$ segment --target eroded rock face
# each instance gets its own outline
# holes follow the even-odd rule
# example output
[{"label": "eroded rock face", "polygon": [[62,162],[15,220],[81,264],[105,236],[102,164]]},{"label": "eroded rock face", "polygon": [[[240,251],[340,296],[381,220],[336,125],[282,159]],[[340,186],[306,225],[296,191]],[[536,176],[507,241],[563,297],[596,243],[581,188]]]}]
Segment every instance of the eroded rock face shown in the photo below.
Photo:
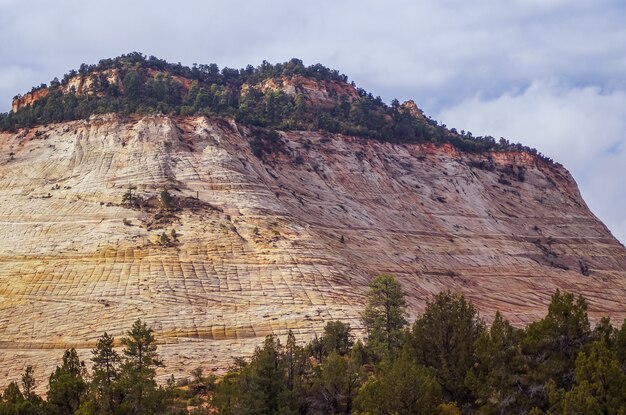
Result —
[{"label": "eroded rock face", "polygon": [[47,88],[41,88],[28,93],[23,96],[18,96],[12,100],[12,112],[17,112],[19,109],[33,105],[34,102],[48,95],[49,91]]},{"label": "eroded rock face", "polygon": [[[64,94],[74,93],[78,95],[103,95],[94,92],[93,87],[95,82],[106,82],[110,85],[114,85],[121,91],[123,91],[123,85],[119,69],[108,69],[96,73],[86,74],[78,74],[69,78],[67,83],[52,88],[58,88],[58,91]],[[32,91],[17,97],[12,100],[12,112],[16,112],[23,108],[31,106],[39,100],[47,96],[51,91],[48,87],[43,87]]]},{"label": "eroded rock face", "polygon": [[322,80],[315,80],[299,75],[295,75],[292,77],[271,78],[267,79],[257,86],[262,91],[272,90],[281,91],[288,95],[295,96],[302,96],[311,106],[319,108],[334,108],[337,104],[337,97],[345,97],[345,99],[350,101],[358,98],[358,93],[355,87],[349,84],[342,82]]},{"label": "eroded rock face", "polygon": [[[268,333],[283,335],[291,328],[301,340],[320,332],[327,320],[340,319],[359,329],[368,281],[379,273],[395,274],[405,289],[412,316],[422,311],[430,296],[445,289],[463,292],[489,320],[498,309],[517,326],[544,316],[550,295],[558,288],[582,294],[588,299],[592,319],[609,315],[617,322],[626,316],[626,251],[587,208],[568,172],[522,152],[467,156],[448,146],[386,144],[369,140],[307,132],[281,133],[282,151],[257,157],[250,151],[254,132],[231,121],[202,118],[139,117],[130,119],[103,116],[89,120],[52,125],[14,134],[0,134],[0,310],[0,387],[20,376],[26,364],[33,364],[42,388],[65,348],[76,347],[87,361],[98,337],[105,331],[119,337],[140,317],[154,329],[166,367],[159,372],[161,378],[186,376],[194,367],[226,368],[235,356],[249,355]],[[122,196],[131,185],[146,204],[139,209],[122,205]],[[167,212],[159,211],[160,192],[167,188],[175,206]],[[164,232],[171,243],[160,244]]]}]

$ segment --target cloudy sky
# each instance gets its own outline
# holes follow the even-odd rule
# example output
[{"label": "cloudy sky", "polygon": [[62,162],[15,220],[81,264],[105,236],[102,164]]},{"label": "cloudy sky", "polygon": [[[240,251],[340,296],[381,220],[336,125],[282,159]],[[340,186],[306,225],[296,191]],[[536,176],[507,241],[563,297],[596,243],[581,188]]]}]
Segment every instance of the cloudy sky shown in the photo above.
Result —
[{"label": "cloudy sky", "polygon": [[134,51],[189,65],[196,63],[209,63],[238,68],[268,60],[273,63],[299,57],[307,64],[320,63],[340,70],[362,87],[387,101],[413,99],[427,114],[451,127],[472,131],[474,135],[501,136],[530,145],[565,165],[572,172],[593,212],[603,220],[620,240],[626,243],[626,186],[622,175],[626,166],[626,4],[623,0],[383,0],[319,0],[310,2],[288,0],[244,1],[182,0],[174,1],[116,0],[98,1],[0,0],[0,112],[9,110],[12,97],[82,64]]}]

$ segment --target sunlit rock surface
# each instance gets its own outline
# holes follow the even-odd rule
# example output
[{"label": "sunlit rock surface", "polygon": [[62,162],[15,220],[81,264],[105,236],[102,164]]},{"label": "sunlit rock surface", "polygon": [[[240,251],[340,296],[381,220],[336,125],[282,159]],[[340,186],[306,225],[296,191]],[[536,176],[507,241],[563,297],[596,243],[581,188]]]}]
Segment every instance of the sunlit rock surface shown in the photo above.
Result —
[{"label": "sunlit rock surface", "polygon": [[[159,371],[160,378],[186,376],[195,367],[225,369],[235,356],[249,355],[267,334],[283,335],[291,328],[302,341],[321,331],[327,320],[340,319],[358,328],[369,279],[382,272],[396,275],[405,289],[413,318],[433,294],[445,289],[464,292],[488,321],[498,309],[517,326],[544,316],[550,295],[558,288],[586,296],[592,319],[607,315],[619,323],[626,314],[626,251],[588,209],[568,171],[524,153],[462,154],[448,146],[386,144],[365,139],[308,132],[281,133],[282,143],[274,154],[253,155],[254,132],[229,120],[156,116],[125,118],[110,115],[0,135],[0,387],[19,378],[26,364],[33,364],[41,389],[66,348],[75,347],[87,361],[98,337],[105,331],[119,339],[138,317],[154,328],[165,367]],[[141,210],[124,206],[121,198],[131,185],[147,203]],[[168,189],[177,208],[161,213],[160,193]],[[164,232],[171,243],[160,244]]]}]

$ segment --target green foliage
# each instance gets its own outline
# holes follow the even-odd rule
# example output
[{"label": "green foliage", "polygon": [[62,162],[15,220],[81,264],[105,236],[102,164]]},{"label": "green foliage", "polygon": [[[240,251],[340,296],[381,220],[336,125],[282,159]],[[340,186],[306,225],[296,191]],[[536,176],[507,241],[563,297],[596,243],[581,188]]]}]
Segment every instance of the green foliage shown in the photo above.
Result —
[{"label": "green foliage", "polygon": [[[225,67],[222,71],[214,64],[187,67],[133,52],[113,59],[103,59],[96,65],[81,65],[81,71],[70,71],[61,81],[53,80],[46,96],[14,113],[0,114],[0,131],[8,131],[40,124],[88,118],[92,114],[115,113],[125,115],[133,113],[144,114],[200,115],[234,117],[239,123],[276,130],[314,130],[352,135],[393,142],[416,142],[449,143],[463,151],[480,152],[495,150],[524,151],[537,155],[537,150],[511,143],[503,139],[497,142],[491,137],[475,137],[463,131],[449,130],[415,112],[410,106],[400,105],[395,99],[391,107],[362,89],[352,87],[352,92],[336,94],[334,86],[343,84],[343,88],[349,88],[347,76],[318,64],[306,67],[299,59],[273,65],[265,61],[256,68],[251,66],[238,70]],[[320,105],[310,100],[302,92],[291,95],[277,89],[262,87],[263,82],[270,79],[279,84],[295,77],[303,77],[328,88],[335,103]],[[79,74],[91,79],[91,90],[86,94],[64,89],[72,77]],[[102,71],[116,69],[122,80],[121,85],[110,83]]]},{"label": "green foliage", "polygon": [[462,295],[446,291],[439,294],[427,305],[423,314],[416,319],[412,331],[412,339],[413,353],[418,363],[433,368],[441,385],[444,398],[450,401],[455,401],[462,405],[471,403],[473,398],[471,392],[465,385],[466,372],[477,363],[475,345],[476,341],[484,335],[485,330],[483,322],[479,319],[477,311]]},{"label": "green foliage", "polygon": [[619,333],[619,330],[612,326],[610,318],[604,316],[597,324],[594,328],[591,336],[593,340],[602,341],[611,349],[616,348],[616,338]]},{"label": "green foliage", "polygon": [[163,208],[166,209],[170,209],[172,206],[172,197],[168,191],[169,190],[164,190],[160,192],[161,203]]},{"label": "green foliage", "polygon": [[122,339],[122,343],[125,347],[124,352],[125,360],[123,368],[137,368],[138,370],[149,369],[153,371],[155,366],[160,364],[157,353],[157,348],[152,329],[148,327],[146,323],[138,319],[134,323],[131,329],[127,332],[127,336]]},{"label": "green foliage", "polygon": [[[575,360],[579,353],[583,351],[589,343],[591,336],[590,326],[587,315],[587,305],[585,300],[580,296],[576,299],[572,293],[561,293],[558,289],[552,297],[547,316],[540,320],[529,325],[525,331],[521,344],[521,350],[524,361],[528,369],[523,380],[530,394],[534,390],[538,390],[549,378],[554,381],[557,388],[571,389],[575,378],[574,372]],[[545,408],[547,397],[543,393],[543,399],[538,400],[536,406]]]},{"label": "green foliage", "polygon": [[158,387],[154,379],[156,366],[160,364],[157,354],[157,348],[152,330],[142,320],[137,320],[121,341],[124,346],[122,358],[114,348],[114,338],[106,333],[100,338],[92,352],[92,360],[93,364],[91,380],[79,404],[75,406],[72,413],[83,414],[128,414],[133,415],[166,413],[171,406],[172,388]]},{"label": "green foliage", "polygon": [[295,336],[290,329],[284,349],[282,352],[281,359],[285,367],[287,380],[287,389],[292,398],[295,399],[298,392],[302,387],[302,376],[307,368],[307,356],[303,348],[297,345]]},{"label": "green foliage", "polygon": [[170,238],[169,238],[165,232],[162,232],[159,238],[159,243],[164,246],[169,246],[171,242]]},{"label": "green foliage", "polygon": [[396,414],[400,415],[419,414],[435,414],[438,406],[442,401],[442,395],[441,388],[432,370],[418,365],[407,354],[403,354],[390,365],[386,364],[360,389],[356,403],[357,408],[362,411],[373,415]]},{"label": "green foliage", "polygon": [[211,404],[216,408],[219,415],[233,415],[238,414],[238,409],[240,405],[241,379],[240,371],[231,371],[226,374],[217,385],[215,392],[212,398]]},{"label": "green foliage", "polygon": [[352,413],[353,405],[360,386],[366,378],[366,373],[360,364],[356,361],[348,356],[342,356],[334,351],[316,368],[313,388],[312,386],[313,395],[311,399],[312,405],[311,409],[320,413],[341,414],[348,414]]},{"label": "green foliage", "polygon": [[335,352],[342,356],[348,354],[352,346],[352,342],[350,332],[350,325],[339,321],[331,321],[325,324],[322,340],[324,349],[327,354]]},{"label": "green foliage", "polygon": [[[37,395],[32,390],[34,383],[33,371],[31,366],[28,365],[22,377],[22,384],[26,393],[22,394],[16,382],[10,382],[2,394],[0,394],[0,415],[40,415],[47,414],[52,412],[52,408],[46,405],[46,403]],[[30,390],[25,388],[31,388]]]},{"label": "green foliage", "polygon": [[101,338],[97,341],[96,348],[92,350],[93,374],[93,381],[100,385],[106,386],[110,385],[118,378],[119,370],[119,366],[121,359],[119,355],[114,349],[114,338],[105,332]]},{"label": "green foliage", "polygon": [[[380,335],[351,343],[349,325],[338,321],[328,323],[321,338],[316,337],[304,347],[299,345],[294,334],[290,331],[283,346],[276,337],[268,336],[262,347],[257,348],[250,362],[237,358],[233,369],[215,384],[212,376],[204,376],[201,368],[195,369],[188,389],[175,389],[173,376],[166,386],[156,386],[155,369],[160,364],[153,331],[138,319],[122,340],[124,347],[121,357],[114,349],[114,339],[106,333],[100,338],[92,352],[93,371],[89,375],[74,349],[65,351],[63,362],[49,378],[47,403],[33,392],[35,380],[32,368],[27,366],[22,378],[23,392],[15,381],[10,383],[0,398],[0,415],[74,414],[79,415],[202,414],[213,413],[229,415],[252,414],[448,414],[472,413],[487,414],[626,414],[626,369],[620,357],[624,352],[625,325],[618,331],[605,318],[591,332],[584,299],[557,291],[553,296],[545,318],[522,329],[515,329],[498,312],[490,328],[486,330],[475,309],[462,295],[444,292],[435,297],[416,320],[410,333],[404,329],[404,299],[399,285],[392,276],[380,276],[371,283],[368,307],[370,331]],[[387,336],[383,321],[391,321],[396,336]],[[397,337],[398,341],[391,354],[385,341]]]},{"label": "green foliage", "polygon": [[[49,377],[47,403],[34,393],[36,383],[32,366],[27,366],[22,377],[23,394],[16,382],[11,382],[0,398],[0,415],[100,415],[183,414],[186,410],[184,406],[175,406],[172,398],[176,395],[171,383],[166,387],[158,387],[154,379],[154,367],[161,364],[157,357],[157,349],[152,331],[138,319],[121,343],[125,345],[123,360],[114,349],[114,338],[105,332],[92,351],[93,370],[89,376],[84,363],[79,358],[75,348],[64,351],[62,362]],[[211,376],[203,381],[212,382]]]},{"label": "green foliage", "polygon": [[613,341],[613,347],[616,353],[616,357],[622,368],[626,368],[626,319],[625,319],[620,329],[614,334]]},{"label": "green foliage", "polygon": [[329,355],[325,349],[322,339],[318,337],[316,333],[315,336],[305,347],[306,353],[314,358],[318,361],[322,361],[322,360]]},{"label": "green foliage", "polygon": [[118,353],[114,350],[114,338],[105,332],[101,338],[97,341],[96,348],[92,350],[92,363],[93,361],[91,389],[92,394],[90,404],[91,412],[96,413],[107,414],[114,413],[121,401],[122,395],[116,383],[119,377],[121,358]]},{"label": "green foliage", "polygon": [[122,343],[125,347],[123,351],[124,358],[120,369],[118,385],[125,391],[123,399],[120,405],[121,410],[134,415],[153,413],[165,405],[166,395],[165,390],[158,388],[155,381],[156,367],[161,364],[157,354],[157,347],[153,333],[146,323],[138,319],[127,333],[126,337],[122,338]]},{"label": "green foliage", "polygon": [[335,352],[343,356],[344,355],[349,354],[352,347],[352,341],[350,331],[350,325],[339,321],[331,321],[326,323],[322,337],[318,338],[317,334],[306,347],[306,353],[321,362],[323,360],[330,354]]},{"label": "green foliage", "polygon": [[48,398],[48,403],[54,407],[61,414],[73,415],[80,406],[87,392],[86,371],[84,364],[79,358],[75,349],[65,350],[62,365],[56,369],[50,377],[49,381]]},{"label": "green foliage", "polygon": [[135,192],[136,188],[137,187],[131,186],[129,186],[126,192],[123,194],[122,199],[122,203],[128,205],[132,207],[136,207],[139,199]]},{"label": "green foliage", "polygon": [[130,71],[125,74],[123,81],[123,85],[126,96],[132,101],[138,100],[141,96],[141,93],[143,81],[141,75],[136,71]]},{"label": "green foliage", "polygon": [[281,348],[279,340],[268,335],[262,348],[257,348],[251,361],[244,369],[241,374],[241,381],[242,392],[239,398],[239,409],[238,414],[247,415],[266,415],[295,413],[295,404],[287,386],[287,376],[284,363],[281,359]]},{"label": "green foliage", "polygon": [[253,138],[250,143],[251,149],[254,155],[261,160],[266,160],[273,155],[279,153],[285,153],[287,152],[285,144],[281,139],[278,131],[255,128],[253,131]]},{"label": "green foliage", "polygon": [[34,377],[33,368],[31,365],[28,365],[25,370],[24,374],[22,376],[21,380],[24,393],[23,392],[24,398],[28,401],[33,401],[36,395],[35,394],[34,389],[36,385],[36,382]]},{"label": "green foliage", "polygon": [[403,335],[403,330],[407,323],[406,316],[406,305],[404,294],[398,281],[392,275],[380,275],[372,280],[369,285],[368,302],[363,315],[363,321],[367,334],[368,345],[373,353],[379,360],[395,358],[401,346]]},{"label": "green foliage", "polygon": [[3,393],[2,397],[2,401],[6,403],[17,405],[22,404],[25,400],[25,399],[16,382],[10,382],[9,384]]},{"label": "green foliage", "polygon": [[555,382],[551,382],[550,386],[551,392],[551,404],[554,413],[573,414],[626,414],[626,375],[620,368],[614,353],[609,350],[603,341],[598,341],[593,344],[589,353],[581,352],[576,360],[575,368],[576,380],[572,390],[556,390]]},{"label": "green foliage", "polygon": [[519,370],[520,361],[519,352],[519,345],[522,334],[521,330],[515,329],[498,311],[489,331],[484,330],[474,344],[476,362],[468,370],[465,380],[465,384],[471,391],[475,399],[475,404],[481,409],[480,413],[491,414],[510,413],[517,409],[524,407],[523,398],[519,393],[518,378],[516,374]]}]

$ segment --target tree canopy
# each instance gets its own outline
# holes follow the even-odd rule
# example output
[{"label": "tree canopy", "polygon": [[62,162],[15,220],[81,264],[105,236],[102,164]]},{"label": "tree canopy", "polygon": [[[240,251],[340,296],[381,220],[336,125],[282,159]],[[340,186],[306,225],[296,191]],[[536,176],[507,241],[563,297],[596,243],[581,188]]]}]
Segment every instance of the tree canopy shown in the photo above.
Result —
[{"label": "tree canopy", "polygon": [[[463,151],[478,152],[495,150],[524,151],[548,159],[533,149],[501,139],[497,141],[492,137],[474,137],[471,133],[448,128],[422,115],[411,105],[400,105],[395,99],[390,107],[377,97],[349,82],[347,76],[319,64],[305,66],[300,59],[295,58],[283,63],[271,64],[266,61],[256,67],[249,65],[244,69],[220,68],[215,64],[195,64],[189,67],[134,52],[111,59],[104,59],[94,65],[83,64],[78,71],[73,70],[61,77],[32,90],[38,97],[32,105],[25,105],[15,112],[0,114],[0,130],[10,131],[42,124],[89,118],[92,114],[115,113],[123,115],[137,114],[203,115],[235,118],[238,122],[254,126],[280,130],[309,130],[344,134],[391,142],[426,142],[440,144],[449,143]],[[295,92],[288,92],[280,86],[285,80],[308,79],[328,94],[328,101],[321,105],[297,88]],[[76,76],[88,82],[88,90],[77,91],[71,82]],[[272,80],[274,87],[268,87],[267,80]]]},{"label": "tree canopy", "polygon": [[118,354],[114,337],[104,333],[92,351],[90,371],[73,348],[64,352],[62,362],[48,378],[47,402],[33,392],[38,382],[33,366],[26,366],[20,382],[10,382],[0,397],[0,415],[74,414],[78,415],[209,414],[233,415],[246,414],[362,414],[433,414],[622,414],[626,413],[626,366],[623,361],[626,322],[618,330],[605,318],[591,331],[585,299],[559,291],[552,294],[546,317],[523,328],[514,328],[499,312],[489,327],[482,321],[472,303],[461,294],[445,291],[432,298],[410,328],[406,324],[404,293],[394,276],[384,275],[372,279],[365,311],[368,337],[354,341],[349,324],[339,321],[328,321],[322,334],[305,343],[290,331],[283,342],[275,335],[268,336],[249,359],[236,358],[231,369],[216,383],[214,376],[204,376],[202,368],[192,370],[193,380],[181,379],[159,386],[155,380],[155,370],[160,363],[154,334],[147,323],[137,320],[121,340],[122,348]]},{"label": "tree canopy", "polygon": [[363,323],[366,330],[368,343],[374,355],[381,359],[392,359],[396,357],[400,349],[403,338],[403,330],[407,323],[406,316],[406,303],[402,289],[398,281],[392,275],[380,275],[372,280],[369,286],[368,301],[363,316]]}]

